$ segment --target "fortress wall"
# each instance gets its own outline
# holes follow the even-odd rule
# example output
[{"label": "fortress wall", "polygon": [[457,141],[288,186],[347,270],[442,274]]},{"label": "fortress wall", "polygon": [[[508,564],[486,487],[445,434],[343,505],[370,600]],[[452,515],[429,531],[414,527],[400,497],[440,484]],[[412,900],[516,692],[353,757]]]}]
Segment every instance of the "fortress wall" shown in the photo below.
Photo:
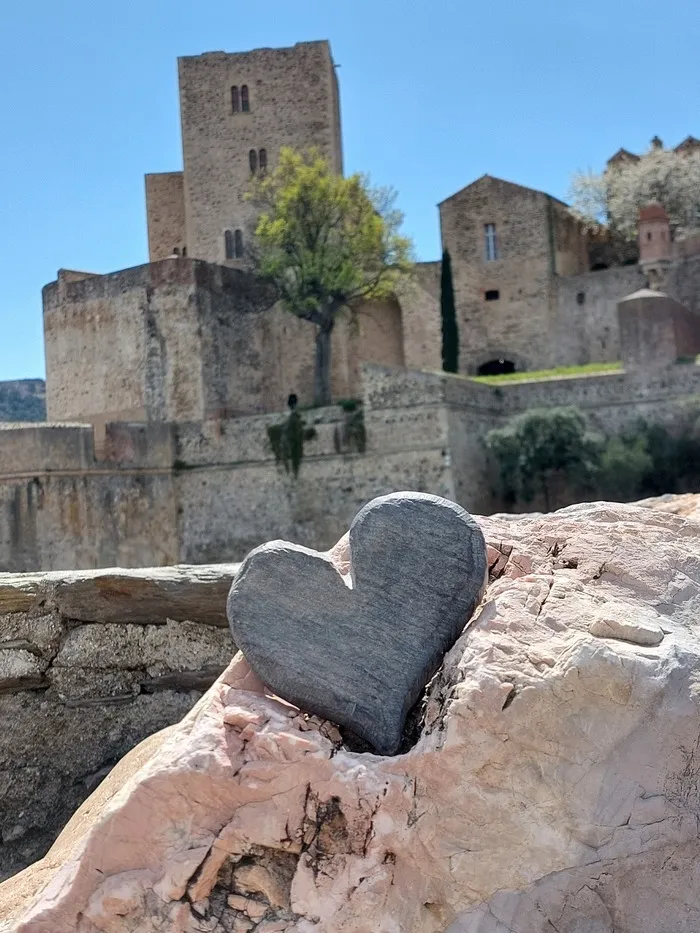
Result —
[{"label": "fortress wall", "polygon": [[107,276],[96,276],[73,282],[60,280],[43,288],[44,330],[47,378],[47,417],[53,421],[89,420],[90,416],[111,414],[115,418],[145,419],[145,403],[143,383],[145,351],[144,316],[145,284],[134,275],[136,269]]},{"label": "fortress wall", "polygon": [[145,179],[146,205],[147,215],[149,258],[152,263],[171,256],[175,248],[182,254],[187,242],[184,199],[184,176],[182,171],[174,172],[146,174]]},{"label": "fortress wall", "polygon": [[92,472],[112,470],[119,464],[126,469],[171,469],[174,457],[173,425],[158,422],[142,423],[122,423],[109,423],[104,426],[104,455],[98,457],[95,452],[93,426],[62,423],[14,424],[0,424],[0,480],[53,473]]},{"label": "fortress wall", "polygon": [[42,423],[25,425],[11,424],[0,424],[0,476],[17,476],[37,471],[76,470],[86,470],[94,463],[93,428],[87,425],[53,424]]},{"label": "fortress wall", "polygon": [[526,382],[500,386],[503,415],[510,415],[536,407],[574,406],[596,418],[607,430],[616,431],[627,427],[640,417],[673,423],[683,418],[689,406],[697,404],[700,392],[700,366],[689,364],[679,365],[637,373],[611,373],[595,376]]},{"label": "fortress wall", "polygon": [[177,508],[170,471],[160,473],[137,470],[122,473],[111,471],[91,472],[87,470],[61,474],[38,474],[32,477],[0,479],[0,572],[51,569],[92,568],[110,566],[131,567],[172,564],[178,562]]},{"label": "fortress wall", "polygon": [[0,881],[43,856],[67,820],[121,758],[144,738],[182,718],[228,663],[235,650],[226,623],[225,602],[235,566],[11,575],[0,577],[0,756]]},{"label": "fortress wall", "polygon": [[404,347],[404,363],[407,368],[440,371],[442,367],[441,352],[441,335],[440,288],[441,262],[416,263],[414,279],[401,292],[400,299]]},{"label": "fortress wall", "polygon": [[[180,469],[209,464],[236,464],[274,461],[274,454],[268,438],[268,427],[283,424],[288,416],[288,411],[273,414],[189,423],[175,425],[176,437],[175,457]],[[339,405],[326,408],[308,410],[299,412],[306,427],[315,431],[315,437],[304,442],[304,456],[334,455],[336,451],[335,431],[343,422],[345,415]]]},{"label": "fortress wall", "polygon": [[[558,350],[557,365],[577,365],[590,362],[613,361],[620,358],[619,330],[617,312],[617,304],[621,299],[646,286],[646,278],[638,265],[611,268],[568,277],[557,277],[555,283],[558,312],[555,339]],[[667,267],[662,290],[696,313],[700,313],[700,255],[681,262],[673,262]]]},{"label": "fortress wall", "polygon": [[[681,262],[675,262],[670,265],[666,274],[666,280],[662,288],[669,296],[679,301],[692,311],[700,314],[700,256],[694,255]],[[698,243],[694,243],[686,248],[690,251]],[[682,242],[677,245],[682,247]]]},{"label": "fortress wall", "polygon": [[626,296],[644,287],[646,280],[638,265],[617,267],[569,276],[559,276],[554,280],[555,296],[557,311],[555,332],[552,336],[556,350],[556,364],[562,366],[619,360],[620,354],[617,303]]},{"label": "fortress wall", "polygon": [[171,424],[107,424],[102,459],[95,458],[93,426],[53,424],[0,427],[0,572],[33,569],[85,568],[105,566],[141,566],[176,563],[178,559],[177,526],[177,504],[173,499],[172,470],[175,454]]},{"label": "fortress wall", "polygon": [[271,539],[280,538],[318,549],[328,549],[344,534],[357,511],[372,498],[402,489],[424,490],[452,498],[453,486],[442,450],[433,448],[312,458],[305,456],[296,480],[273,464],[243,465],[235,467],[204,467],[179,473],[176,481],[180,505],[181,561],[189,563],[208,561],[213,553],[219,559],[240,560],[252,548]]}]

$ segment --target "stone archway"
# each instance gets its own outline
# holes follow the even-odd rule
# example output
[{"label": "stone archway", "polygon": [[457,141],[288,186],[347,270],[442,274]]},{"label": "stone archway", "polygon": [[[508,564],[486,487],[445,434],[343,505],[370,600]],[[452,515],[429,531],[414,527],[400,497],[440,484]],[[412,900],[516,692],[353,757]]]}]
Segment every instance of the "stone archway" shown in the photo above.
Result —
[{"label": "stone archway", "polygon": [[515,362],[505,356],[500,356],[488,360],[478,366],[476,374],[480,376],[491,376],[509,374],[517,371],[517,367]]}]

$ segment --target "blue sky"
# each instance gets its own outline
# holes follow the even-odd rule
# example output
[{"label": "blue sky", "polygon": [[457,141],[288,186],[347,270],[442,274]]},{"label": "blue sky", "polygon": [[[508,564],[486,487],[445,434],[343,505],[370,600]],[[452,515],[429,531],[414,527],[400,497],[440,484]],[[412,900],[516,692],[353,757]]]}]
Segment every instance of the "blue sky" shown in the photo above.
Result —
[{"label": "blue sky", "polygon": [[94,0],[34,1],[5,0],[0,6],[0,126],[0,380],[44,375],[41,290],[61,266],[105,273],[144,262],[147,258],[143,174],[181,168],[175,57],[211,50],[235,51],[328,37],[339,69],[346,169],[368,171],[375,183],[395,186],[420,258],[439,258],[438,202],[486,172],[565,198],[571,173],[576,169],[597,168],[620,146],[642,151],[656,132],[670,145],[692,133],[700,137],[700,11],[696,0],[592,0],[585,4],[568,0],[432,0],[314,0],[247,2],[240,0],[142,0],[129,4]]}]

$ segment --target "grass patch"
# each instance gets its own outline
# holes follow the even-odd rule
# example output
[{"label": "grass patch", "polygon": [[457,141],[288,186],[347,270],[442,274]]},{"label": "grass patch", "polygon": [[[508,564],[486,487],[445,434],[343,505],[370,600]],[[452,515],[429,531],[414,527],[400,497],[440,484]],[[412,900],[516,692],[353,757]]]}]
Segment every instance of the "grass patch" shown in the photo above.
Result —
[{"label": "grass patch", "polygon": [[505,383],[518,382],[529,380],[551,379],[600,374],[610,372],[622,371],[623,367],[620,361],[605,363],[593,363],[577,366],[560,367],[551,369],[526,372],[520,372],[489,376],[477,376],[469,377],[474,381],[487,384],[498,385]]}]

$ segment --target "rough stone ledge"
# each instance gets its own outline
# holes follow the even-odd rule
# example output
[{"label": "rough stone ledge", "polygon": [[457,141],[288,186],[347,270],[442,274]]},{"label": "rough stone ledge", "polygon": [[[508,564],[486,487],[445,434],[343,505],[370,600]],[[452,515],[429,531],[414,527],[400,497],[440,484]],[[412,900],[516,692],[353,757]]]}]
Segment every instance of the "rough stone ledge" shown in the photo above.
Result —
[{"label": "rough stone ledge", "polygon": [[238,565],[237,563],[204,566],[182,565],[161,568],[125,569],[120,568],[80,571],[61,571],[21,574],[0,573],[0,613],[27,612],[41,608],[47,611],[55,608],[65,617],[79,621],[99,622],[164,623],[169,619],[176,621],[192,620],[198,623],[227,627],[225,608],[226,597]]}]

